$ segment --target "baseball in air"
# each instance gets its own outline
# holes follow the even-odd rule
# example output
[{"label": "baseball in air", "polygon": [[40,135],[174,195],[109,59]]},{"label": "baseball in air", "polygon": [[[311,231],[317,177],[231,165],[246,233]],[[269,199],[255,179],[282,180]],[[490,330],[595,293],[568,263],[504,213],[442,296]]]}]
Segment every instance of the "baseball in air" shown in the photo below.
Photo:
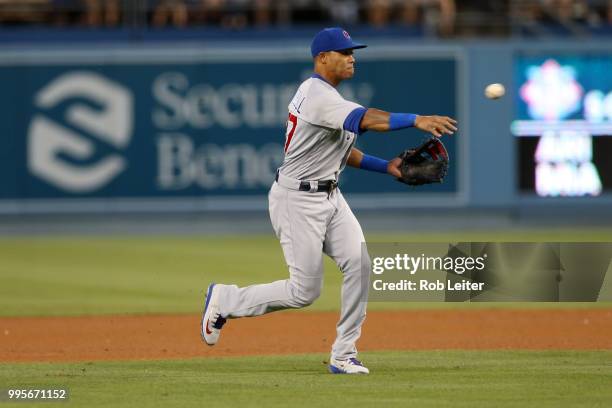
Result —
[{"label": "baseball in air", "polygon": [[505,86],[499,83],[492,83],[494,84],[489,84],[485,89],[485,96],[490,99],[497,99],[502,97],[505,93]]}]

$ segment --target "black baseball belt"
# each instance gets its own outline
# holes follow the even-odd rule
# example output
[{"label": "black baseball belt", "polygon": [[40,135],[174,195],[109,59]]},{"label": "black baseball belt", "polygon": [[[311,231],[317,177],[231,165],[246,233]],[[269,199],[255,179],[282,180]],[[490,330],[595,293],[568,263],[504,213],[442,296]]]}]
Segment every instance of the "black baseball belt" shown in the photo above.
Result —
[{"label": "black baseball belt", "polygon": [[286,176],[280,175],[280,171],[276,171],[276,182],[285,187],[301,191],[314,192],[325,192],[329,193],[333,191],[338,185],[337,180],[324,180],[312,181],[298,180],[290,178]]}]

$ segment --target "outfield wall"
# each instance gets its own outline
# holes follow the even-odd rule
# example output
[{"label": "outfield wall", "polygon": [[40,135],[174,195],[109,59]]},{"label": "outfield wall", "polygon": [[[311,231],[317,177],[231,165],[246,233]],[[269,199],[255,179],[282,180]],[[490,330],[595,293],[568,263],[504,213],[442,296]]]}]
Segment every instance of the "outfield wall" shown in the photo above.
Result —
[{"label": "outfield wall", "polygon": [[[93,213],[159,211],[169,212],[265,209],[267,189],[282,158],[286,119],[286,105],[300,81],[310,75],[311,65],[307,46],[250,42],[209,42],[205,43],[180,43],[104,44],[100,42],[0,48],[0,114],[4,148],[0,152],[0,214],[55,213]],[[598,197],[542,198],[519,189],[517,139],[510,132],[512,122],[521,116],[518,89],[517,60],[523,56],[546,60],[548,55],[612,57],[610,43],[445,43],[425,44],[376,38],[369,41],[370,47],[357,53],[357,77],[341,86],[342,94],[364,105],[390,110],[451,115],[460,121],[460,133],[445,140],[453,161],[446,183],[407,191],[404,186],[380,175],[349,169],[342,176],[342,188],[356,209],[389,208],[488,208],[512,211],[530,209],[606,210],[612,201],[606,187],[610,176],[607,169],[600,176],[604,185]],[[359,138],[358,147],[374,155],[390,157],[425,137],[415,129],[387,134],[366,133]],[[492,82],[506,83],[508,96],[494,102],[483,97],[483,87]],[[600,122],[606,125],[612,118],[604,116]]]}]

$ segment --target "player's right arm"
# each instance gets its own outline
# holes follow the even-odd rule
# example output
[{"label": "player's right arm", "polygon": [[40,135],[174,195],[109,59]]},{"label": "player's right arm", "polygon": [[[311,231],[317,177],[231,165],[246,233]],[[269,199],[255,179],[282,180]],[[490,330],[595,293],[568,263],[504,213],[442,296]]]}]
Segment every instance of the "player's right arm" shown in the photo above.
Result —
[{"label": "player's right arm", "polygon": [[392,113],[370,107],[365,113],[360,123],[360,129],[364,131],[369,130],[383,132],[410,127],[415,127],[421,130],[432,133],[435,137],[440,137],[445,134],[453,134],[457,129],[455,120],[449,117],[435,115],[429,116],[425,116],[406,113]]}]

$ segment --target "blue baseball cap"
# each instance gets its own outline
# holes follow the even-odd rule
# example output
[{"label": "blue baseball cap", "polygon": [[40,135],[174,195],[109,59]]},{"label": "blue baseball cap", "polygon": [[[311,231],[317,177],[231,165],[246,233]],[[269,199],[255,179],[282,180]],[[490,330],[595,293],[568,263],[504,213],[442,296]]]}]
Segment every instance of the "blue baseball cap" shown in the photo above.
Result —
[{"label": "blue baseball cap", "polygon": [[330,28],[326,28],[317,33],[313,39],[311,45],[311,51],[312,57],[316,57],[320,52],[335,51],[363,48],[367,47],[367,45],[354,42],[347,31],[339,27],[334,27]]}]

